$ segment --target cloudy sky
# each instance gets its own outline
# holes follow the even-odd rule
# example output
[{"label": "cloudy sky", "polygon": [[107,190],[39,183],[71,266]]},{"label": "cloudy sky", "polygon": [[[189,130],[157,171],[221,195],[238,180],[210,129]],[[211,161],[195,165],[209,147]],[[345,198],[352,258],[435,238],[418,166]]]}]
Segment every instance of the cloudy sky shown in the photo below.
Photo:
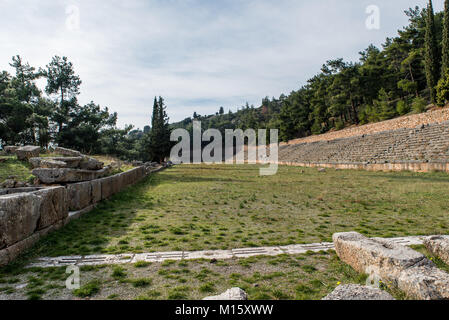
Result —
[{"label": "cloudy sky", "polygon": [[[194,111],[204,115],[217,112],[221,105],[227,110],[234,110],[248,102],[258,106],[264,96],[277,96],[297,89],[318,72],[322,64],[327,60],[339,57],[357,61],[359,52],[372,43],[379,46],[387,36],[394,36],[397,30],[408,23],[403,11],[413,5],[423,6],[427,0],[207,0],[38,0],[0,0],[0,37],[1,41],[0,69],[12,71],[9,65],[12,56],[19,54],[33,66],[44,67],[54,55],[67,56],[73,63],[83,82],[79,99],[82,104],[92,101],[119,113],[119,125],[133,124],[140,128],[149,123],[154,95],[162,95],[166,100],[171,121],[178,121],[192,115]],[[366,29],[366,7],[376,5],[380,10],[380,30]],[[436,10],[442,10],[443,0],[434,3]]]}]

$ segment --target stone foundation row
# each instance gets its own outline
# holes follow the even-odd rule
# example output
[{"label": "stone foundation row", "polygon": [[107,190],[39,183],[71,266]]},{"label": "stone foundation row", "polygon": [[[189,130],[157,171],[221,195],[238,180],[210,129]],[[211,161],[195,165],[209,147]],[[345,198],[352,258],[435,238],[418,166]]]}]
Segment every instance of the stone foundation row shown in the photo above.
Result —
[{"label": "stone foundation row", "polygon": [[43,236],[54,230],[59,229],[73,219],[92,209],[96,203],[106,199],[139,181],[155,170],[142,166],[120,174],[100,179],[75,184],[46,188],[30,188],[6,190],[0,196],[0,267],[14,260],[18,255],[32,246]]}]

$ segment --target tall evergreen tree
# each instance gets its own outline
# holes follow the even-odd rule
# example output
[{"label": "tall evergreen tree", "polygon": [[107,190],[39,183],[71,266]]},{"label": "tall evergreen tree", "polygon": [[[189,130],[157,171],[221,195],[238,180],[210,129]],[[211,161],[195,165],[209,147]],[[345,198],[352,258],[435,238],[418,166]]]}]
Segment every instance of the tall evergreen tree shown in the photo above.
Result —
[{"label": "tall evergreen tree", "polygon": [[444,77],[446,72],[448,72],[449,68],[449,0],[445,0],[444,22],[443,31],[443,36],[442,47],[443,45],[442,54],[442,76]]},{"label": "tall evergreen tree", "polygon": [[154,101],[152,119],[152,125],[151,130],[147,138],[148,140],[146,144],[149,154],[149,160],[156,160],[162,162],[166,156],[168,156],[170,152],[170,135],[169,120],[166,113],[164,101],[162,97],[159,97],[159,100],[155,97]]},{"label": "tall evergreen tree", "polygon": [[429,0],[427,8],[426,28],[425,37],[425,63],[426,75],[428,87],[430,91],[430,97],[432,102],[435,103],[436,101],[436,86],[440,77],[439,68],[438,49],[436,37],[436,31],[434,11],[433,9],[432,0]]}]

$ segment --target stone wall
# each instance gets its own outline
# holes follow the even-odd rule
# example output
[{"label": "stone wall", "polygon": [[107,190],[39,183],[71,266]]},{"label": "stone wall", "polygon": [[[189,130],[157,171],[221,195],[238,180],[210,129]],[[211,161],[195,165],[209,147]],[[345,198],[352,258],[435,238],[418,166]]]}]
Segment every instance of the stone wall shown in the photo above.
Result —
[{"label": "stone wall", "polygon": [[281,145],[279,151],[279,164],[318,167],[332,167],[344,169],[387,170],[398,171],[402,170],[421,171],[430,171],[434,170],[449,171],[449,122],[424,125],[414,129],[402,129],[386,131],[373,134],[325,141],[287,145]]},{"label": "stone wall", "polygon": [[77,217],[93,208],[95,204],[121,191],[125,188],[136,183],[145,177],[151,172],[149,168],[142,166],[120,174],[96,180],[62,186],[46,188],[27,188],[19,190],[3,190],[0,194],[0,266],[5,265],[15,259],[18,255],[32,246],[43,236],[54,230],[58,229]]}]

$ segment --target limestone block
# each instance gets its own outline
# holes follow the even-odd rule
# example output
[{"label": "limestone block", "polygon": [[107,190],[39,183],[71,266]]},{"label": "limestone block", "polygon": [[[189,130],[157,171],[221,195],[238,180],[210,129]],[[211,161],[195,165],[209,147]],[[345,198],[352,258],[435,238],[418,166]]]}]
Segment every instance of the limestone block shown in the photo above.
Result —
[{"label": "limestone block", "polygon": [[34,146],[26,146],[18,148],[16,151],[15,150],[18,159],[21,160],[27,160],[34,157],[38,157],[40,153],[40,147]]},{"label": "limestone block", "polygon": [[78,157],[82,155],[80,152],[73,150],[60,147],[58,147],[55,149],[55,153],[65,156],[74,157]]},{"label": "limestone block", "polygon": [[102,199],[102,191],[101,187],[102,185],[100,181],[98,180],[94,180],[90,182],[91,186],[92,200],[92,204],[94,204],[100,202]]},{"label": "limestone block", "polygon": [[402,271],[398,279],[398,288],[406,293],[409,297],[420,300],[449,300],[449,274],[433,266],[420,266],[418,267],[413,267]]},{"label": "limestone block", "polygon": [[67,197],[67,190],[63,187],[52,187],[34,192],[34,195],[38,197],[40,201],[40,218],[38,223],[37,230],[41,230],[50,226],[64,219],[68,216],[69,209],[69,205]]},{"label": "limestone block", "polygon": [[67,183],[74,182],[78,182],[89,181],[103,177],[109,173],[109,168],[105,168],[101,170],[94,171],[88,170],[75,169],[65,168],[56,168],[52,169],[44,168],[33,169],[32,173],[43,183],[48,184]]},{"label": "limestone block", "polygon": [[104,163],[97,160],[93,158],[88,157],[84,157],[82,161],[81,161],[79,165],[80,169],[89,170],[99,170],[103,169],[104,165]]},{"label": "limestone block", "polygon": [[204,298],[203,300],[221,300],[225,301],[240,300],[247,300],[248,298],[246,292],[239,288],[232,288],[221,294],[217,296],[212,296]]},{"label": "limestone block", "polygon": [[99,180],[99,181],[101,184],[101,188],[102,200],[108,199],[110,197],[114,194],[114,188],[113,184],[114,180],[113,177],[107,177]]},{"label": "limestone block", "polygon": [[71,184],[67,185],[68,198],[69,202],[69,211],[77,211],[82,209],[88,206],[92,203],[92,186],[91,182],[80,182],[82,183]]},{"label": "limestone block", "polygon": [[4,150],[6,154],[15,154],[16,150],[20,147],[16,146],[5,146],[3,150]]},{"label": "limestone block", "polygon": [[0,249],[10,246],[32,235],[36,229],[40,216],[41,199],[32,193],[21,193],[6,195],[0,197]]},{"label": "limestone block", "polygon": [[424,240],[424,244],[430,253],[435,256],[440,258],[442,260],[447,264],[449,264],[449,236],[432,236],[430,237],[429,237]]},{"label": "limestone block", "polygon": [[336,251],[341,260],[349,265],[359,272],[368,274],[375,273],[381,277],[385,281],[396,281],[401,271],[414,266],[428,265],[433,267],[433,263],[422,254],[412,249],[389,241],[384,239],[369,239],[358,233],[354,232],[338,233],[333,235],[333,238]]},{"label": "limestone block", "polygon": [[395,300],[390,294],[382,290],[373,287],[351,284],[349,285],[342,285],[338,286],[335,290],[324,298],[321,300],[366,300]]}]

